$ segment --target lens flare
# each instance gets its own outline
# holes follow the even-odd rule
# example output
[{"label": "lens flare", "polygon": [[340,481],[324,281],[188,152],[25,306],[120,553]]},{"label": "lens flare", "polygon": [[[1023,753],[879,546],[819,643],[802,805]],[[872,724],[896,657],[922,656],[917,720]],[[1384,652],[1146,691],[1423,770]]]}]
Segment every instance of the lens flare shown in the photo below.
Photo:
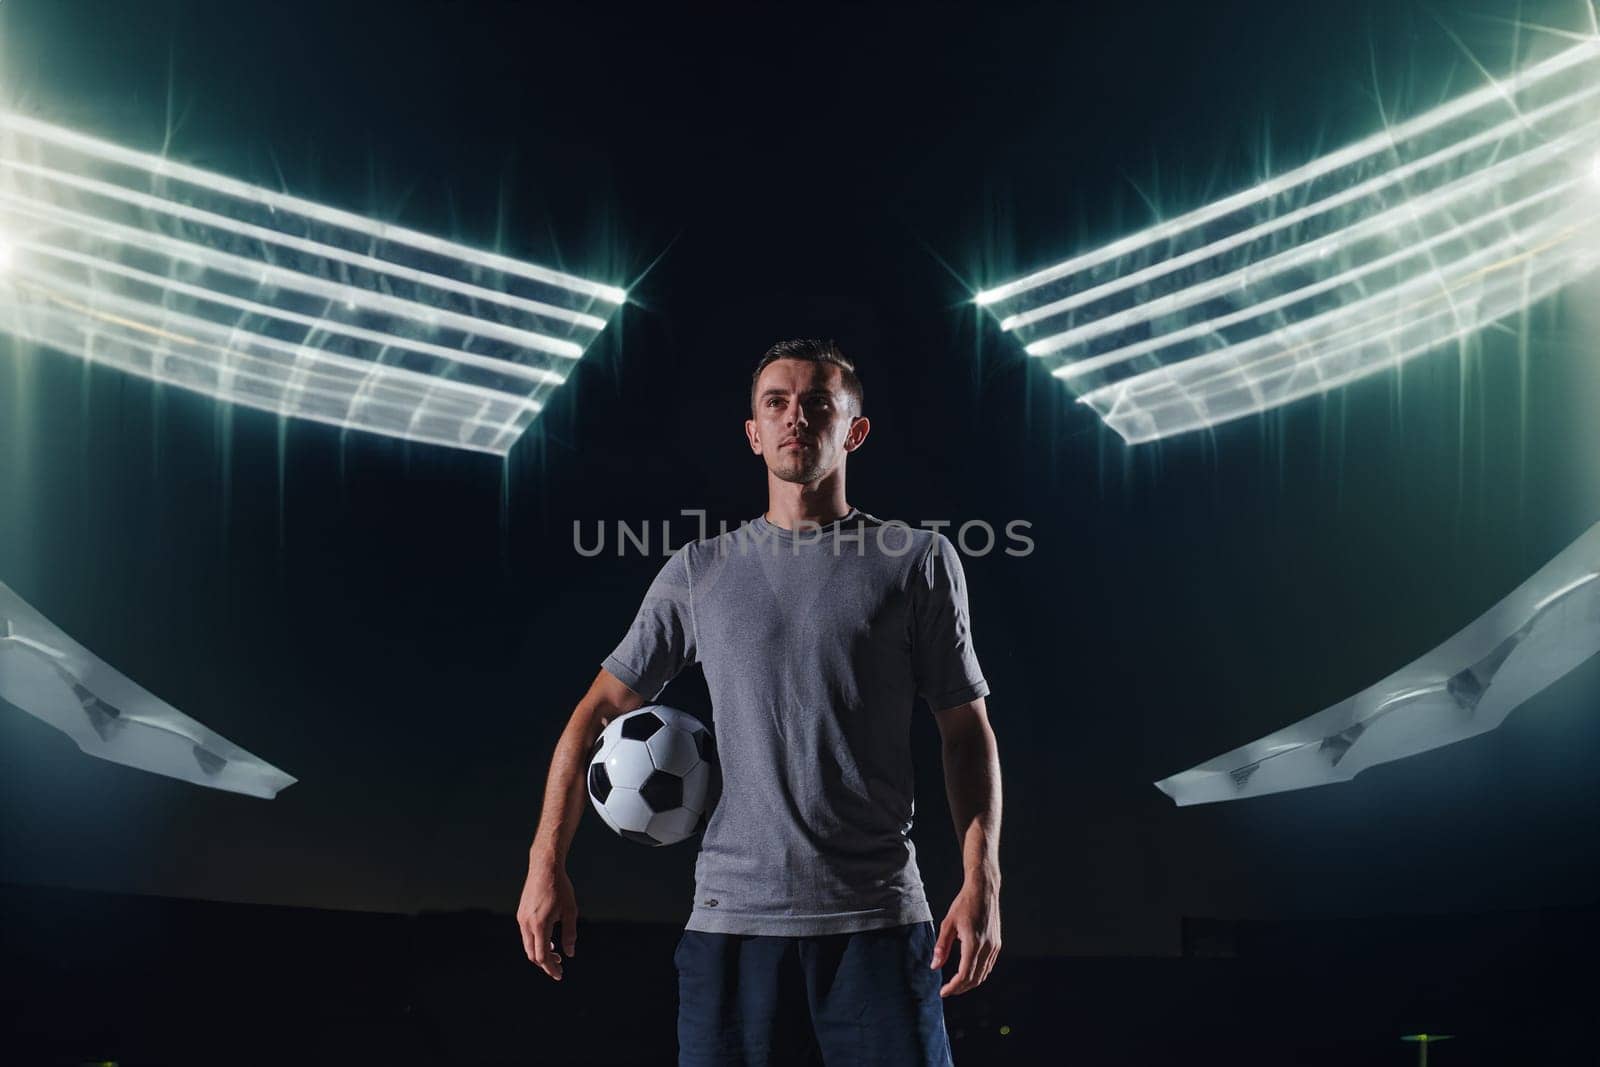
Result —
[{"label": "lens flare", "polygon": [[1130,444],[1202,429],[1329,391],[1443,346],[1544,298],[1594,269],[1600,218],[1589,191],[1600,179],[1600,42],[1589,39],[1500,82],[1490,84],[1273,179],[1054,266],[978,293],[976,300]]},{"label": "lens flare", "polygon": [[506,455],[626,298],[624,290],[252,185],[0,110],[0,330],[153,380],[279,414],[416,441]]}]

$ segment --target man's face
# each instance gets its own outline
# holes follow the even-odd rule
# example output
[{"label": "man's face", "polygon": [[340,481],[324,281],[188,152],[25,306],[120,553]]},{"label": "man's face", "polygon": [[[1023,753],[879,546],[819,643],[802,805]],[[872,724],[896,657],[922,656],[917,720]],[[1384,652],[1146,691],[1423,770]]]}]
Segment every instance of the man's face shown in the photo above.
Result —
[{"label": "man's face", "polygon": [[858,447],[866,436],[869,421],[853,412],[853,402],[841,386],[842,369],[831,364],[780,358],[764,368],[756,385],[753,416],[745,425],[752,451],[762,456],[769,470],[781,480],[813,485],[837,468],[846,453]]}]

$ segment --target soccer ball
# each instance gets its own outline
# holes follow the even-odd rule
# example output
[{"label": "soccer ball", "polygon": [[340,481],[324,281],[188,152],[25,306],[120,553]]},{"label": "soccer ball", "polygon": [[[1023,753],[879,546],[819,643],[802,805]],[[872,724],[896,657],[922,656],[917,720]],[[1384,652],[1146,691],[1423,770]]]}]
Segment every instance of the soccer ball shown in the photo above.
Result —
[{"label": "soccer ball", "polygon": [[713,735],[694,717],[670,707],[649,705],[610,721],[595,743],[587,774],[587,789],[596,810],[607,826],[623,837],[650,847],[675,843],[703,830],[717,799],[720,784]]}]

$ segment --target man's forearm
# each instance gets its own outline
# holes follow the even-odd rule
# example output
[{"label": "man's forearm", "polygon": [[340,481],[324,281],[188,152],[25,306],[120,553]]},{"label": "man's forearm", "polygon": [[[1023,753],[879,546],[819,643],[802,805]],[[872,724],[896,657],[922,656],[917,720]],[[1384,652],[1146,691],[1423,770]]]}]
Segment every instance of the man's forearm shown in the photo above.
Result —
[{"label": "man's forearm", "polygon": [[997,746],[992,730],[985,722],[960,736],[947,739],[943,747],[943,762],[947,793],[961,850],[964,874],[969,881],[980,880],[994,887],[1000,883],[999,848],[1002,801],[1001,775]]},{"label": "man's forearm", "polygon": [[564,863],[582,816],[585,800],[585,775],[587,759],[597,733],[575,721],[565,729],[555,749],[545,789],[542,813],[531,850],[532,858],[560,865]]}]

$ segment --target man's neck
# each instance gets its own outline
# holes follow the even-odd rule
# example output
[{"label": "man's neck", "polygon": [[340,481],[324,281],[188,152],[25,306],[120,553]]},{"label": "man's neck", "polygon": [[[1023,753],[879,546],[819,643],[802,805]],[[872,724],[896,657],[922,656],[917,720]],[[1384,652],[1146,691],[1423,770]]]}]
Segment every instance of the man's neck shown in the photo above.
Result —
[{"label": "man's neck", "polygon": [[789,530],[795,530],[804,525],[825,525],[844,517],[851,509],[846,499],[842,474],[836,472],[815,485],[788,483],[769,474],[769,504],[764,518],[771,524]]}]

